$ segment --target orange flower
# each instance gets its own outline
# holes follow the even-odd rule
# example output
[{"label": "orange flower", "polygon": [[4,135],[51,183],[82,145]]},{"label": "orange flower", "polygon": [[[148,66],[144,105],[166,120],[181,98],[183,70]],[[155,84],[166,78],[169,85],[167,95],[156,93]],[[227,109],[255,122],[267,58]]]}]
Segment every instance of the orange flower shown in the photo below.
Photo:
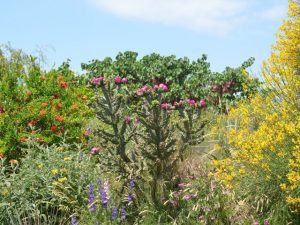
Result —
[{"label": "orange flower", "polygon": [[68,83],[63,81],[61,81],[60,84],[62,88],[67,88],[68,87]]},{"label": "orange flower", "polygon": [[19,140],[23,143],[24,143],[28,140],[26,138],[22,138]]},{"label": "orange flower", "polygon": [[12,164],[17,164],[19,162],[15,159],[11,159],[9,162]]},{"label": "orange flower", "polygon": [[47,106],[48,104],[44,102],[42,103],[41,104],[41,105],[43,108]]},{"label": "orange flower", "polygon": [[51,129],[52,132],[55,132],[57,128],[56,124],[52,124]]},{"label": "orange flower", "polygon": [[58,103],[57,106],[58,108],[62,108],[62,103]]},{"label": "orange flower", "polygon": [[87,100],[89,98],[85,95],[83,96],[82,97],[83,100]]},{"label": "orange flower", "polygon": [[59,80],[63,80],[63,76],[58,76],[57,79]]},{"label": "orange flower", "polygon": [[45,81],[46,80],[46,76],[42,76],[41,79]]},{"label": "orange flower", "polygon": [[36,124],[36,120],[33,120],[29,122],[28,125],[30,127],[37,125]]},{"label": "orange flower", "polygon": [[46,114],[46,110],[44,109],[42,109],[39,114],[40,116],[44,116]]},{"label": "orange flower", "polygon": [[57,120],[60,122],[64,122],[64,118],[58,115],[56,115],[55,118]]},{"label": "orange flower", "polygon": [[74,104],[71,108],[72,111],[73,109],[73,111],[77,110],[77,106],[75,105]]}]

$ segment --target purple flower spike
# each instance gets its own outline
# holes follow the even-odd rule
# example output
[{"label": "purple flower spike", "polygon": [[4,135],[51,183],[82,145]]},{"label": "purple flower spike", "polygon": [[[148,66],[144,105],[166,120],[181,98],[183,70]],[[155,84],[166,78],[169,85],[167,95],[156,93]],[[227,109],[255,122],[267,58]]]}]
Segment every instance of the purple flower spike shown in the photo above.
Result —
[{"label": "purple flower spike", "polygon": [[109,190],[108,183],[106,180],[104,183],[103,190],[101,192],[101,199],[103,207],[104,208],[106,209],[108,206],[109,200],[109,196],[108,198]]},{"label": "purple flower spike", "polygon": [[113,207],[112,210],[112,220],[115,220],[117,216],[117,212],[118,212],[117,208]]},{"label": "purple flower spike", "polygon": [[129,188],[132,188],[136,186],[136,184],[134,180],[132,179],[130,179],[129,184]]},{"label": "purple flower spike", "polygon": [[121,218],[123,221],[126,217],[126,211],[124,207],[121,209]]},{"label": "purple flower spike", "polygon": [[77,225],[78,223],[75,215],[73,214],[71,218],[71,225]]},{"label": "purple flower spike", "polygon": [[131,201],[132,203],[134,198],[132,194],[133,193],[128,193],[128,200],[129,204]]},{"label": "purple flower spike", "polygon": [[89,193],[88,206],[90,207],[90,211],[93,212],[97,211],[96,210],[96,205],[94,203],[94,187],[92,183],[90,183],[89,186]]}]

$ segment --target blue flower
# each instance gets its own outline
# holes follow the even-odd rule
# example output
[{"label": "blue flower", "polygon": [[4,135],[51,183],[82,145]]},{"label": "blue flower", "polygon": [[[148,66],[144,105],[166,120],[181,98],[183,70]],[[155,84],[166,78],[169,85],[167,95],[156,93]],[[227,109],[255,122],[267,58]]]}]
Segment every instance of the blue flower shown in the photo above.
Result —
[{"label": "blue flower", "polygon": [[133,197],[132,193],[128,193],[128,201],[129,203],[133,201],[134,197]]},{"label": "blue flower", "polygon": [[111,217],[112,215],[112,220],[115,220],[117,216],[117,212],[118,212],[117,208],[113,207],[112,209],[112,213]]},{"label": "blue flower", "polygon": [[71,220],[71,225],[77,225],[78,223],[75,215],[73,214],[71,218],[72,222]]},{"label": "blue flower", "polygon": [[121,219],[125,219],[126,217],[126,211],[124,207],[121,209]]},{"label": "blue flower", "polygon": [[92,183],[90,183],[89,186],[89,195],[88,204],[90,208],[91,213],[92,212],[95,212],[96,210],[96,205],[92,203],[94,203],[94,188]]},{"label": "blue flower", "polygon": [[129,183],[129,187],[130,189],[136,186],[136,184],[134,180],[132,179],[130,179]]}]

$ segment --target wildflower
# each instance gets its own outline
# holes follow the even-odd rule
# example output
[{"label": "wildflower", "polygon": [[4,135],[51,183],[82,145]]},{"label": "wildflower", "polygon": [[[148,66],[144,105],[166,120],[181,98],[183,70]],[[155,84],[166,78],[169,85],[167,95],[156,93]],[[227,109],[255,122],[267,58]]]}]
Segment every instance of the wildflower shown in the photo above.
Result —
[{"label": "wildflower", "polygon": [[113,207],[112,209],[112,213],[111,217],[112,215],[112,220],[115,220],[117,216],[117,212],[118,212],[117,208]]},{"label": "wildflower", "polygon": [[121,209],[121,218],[123,221],[126,217],[126,211],[124,207]]},{"label": "wildflower", "polygon": [[206,105],[206,101],[204,100],[202,100],[199,102],[201,107],[205,107]]},{"label": "wildflower", "polygon": [[31,120],[28,124],[29,127],[35,126],[36,124],[36,120]]},{"label": "wildflower", "polygon": [[118,76],[114,78],[115,82],[115,84],[120,84],[122,80],[123,79],[119,76]]},{"label": "wildflower", "polygon": [[92,183],[90,183],[89,186],[89,195],[88,204],[91,212],[95,212],[96,210],[96,205],[94,203],[94,188]]},{"label": "wildflower", "polygon": [[133,197],[132,193],[128,193],[128,201],[129,203],[133,201],[134,197]]},{"label": "wildflower", "polygon": [[130,179],[129,183],[129,187],[130,189],[136,186],[136,184],[134,180],[132,179]]},{"label": "wildflower", "polygon": [[88,98],[85,94],[83,97],[82,95],[82,100],[88,100]]},{"label": "wildflower", "polygon": [[267,220],[265,220],[264,223],[264,225],[270,225],[269,221]]},{"label": "wildflower", "polygon": [[64,177],[57,180],[61,183],[62,183],[68,180],[66,179],[68,178]]},{"label": "wildflower", "polygon": [[61,80],[60,85],[62,88],[67,88],[68,87],[68,83],[63,81],[62,82]]},{"label": "wildflower", "polygon": [[22,138],[19,140],[23,143],[27,142],[27,139],[26,138]]},{"label": "wildflower", "polygon": [[71,161],[73,159],[70,157],[66,157],[62,160],[67,161]]},{"label": "wildflower", "polygon": [[9,162],[12,164],[17,164],[19,162],[15,159],[11,159]]},{"label": "wildflower", "polygon": [[125,119],[124,119],[127,124],[130,124],[131,120],[132,119],[128,116],[125,116]]},{"label": "wildflower", "polygon": [[91,149],[90,153],[91,155],[95,155],[95,154],[99,153],[99,149],[94,147],[94,148]]},{"label": "wildflower", "polygon": [[60,122],[64,122],[64,118],[58,115],[57,116],[56,114],[55,119]]},{"label": "wildflower", "polygon": [[72,218],[71,221],[72,219],[71,224],[72,225],[77,225],[78,223],[75,215],[73,214],[71,218]]},{"label": "wildflower", "polygon": [[0,153],[0,159],[4,157],[3,153]]},{"label": "wildflower", "polygon": [[62,103],[58,103],[57,106],[58,108],[62,108]]},{"label": "wildflower", "polygon": [[50,171],[52,172],[51,173],[55,175],[59,173],[59,170],[58,169],[54,169]]},{"label": "wildflower", "polygon": [[259,225],[259,222],[255,222],[251,225]]},{"label": "wildflower", "polygon": [[108,206],[109,200],[108,196],[109,192],[108,182],[106,180],[104,183],[103,190],[101,192],[101,200],[103,205],[103,209],[104,208],[106,209]]},{"label": "wildflower", "polygon": [[128,82],[128,78],[124,77],[126,78],[122,78],[122,82],[123,84],[127,84]]},{"label": "wildflower", "polygon": [[182,100],[178,101],[180,102],[175,101],[174,104],[175,108],[176,107],[184,105],[185,102]]},{"label": "wildflower", "polygon": [[171,205],[174,207],[176,207],[178,204],[179,203],[175,200],[170,200]]},{"label": "wildflower", "polygon": [[42,76],[41,78],[44,82],[46,80],[46,76]]},{"label": "wildflower", "polygon": [[52,183],[54,186],[60,185],[58,184],[60,183],[56,181]]},{"label": "wildflower", "polygon": [[90,127],[88,127],[87,132],[88,135],[91,135],[92,133],[92,128]]},{"label": "wildflower", "polygon": [[63,80],[63,76],[59,76],[58,75],[57,80]]},{"label": "wildflower", "polygon": [[50,129],[51,129],[52,132],[54,132],[58,129],[57,128],[56,124],[52,124]]},{"label": "wildflower", "polygon": [[139,91],[137,93],[138,98],[139,96],[140,98],[143,94],[143,92]]},{"label": "wildflower", "polygon": [[40,116],[44,116],[46,114],[46,110],[44,109],[42,109],[39,114]]}]

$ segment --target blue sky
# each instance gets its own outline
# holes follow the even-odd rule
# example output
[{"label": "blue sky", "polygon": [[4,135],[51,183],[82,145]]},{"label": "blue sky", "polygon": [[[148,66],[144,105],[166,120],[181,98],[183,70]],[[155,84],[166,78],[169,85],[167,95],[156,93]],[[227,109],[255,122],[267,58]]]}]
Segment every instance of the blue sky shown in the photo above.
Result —
[{"label": "blue sky", "polygon": [[239,66],[243,61],[252,56],[257,58],[252,70],[257,76],[261,64],[270,54],[271,45],[275,43],[275,34],[286,14],[288,0],[25,0],[3,0],[0,4],[0,25],[1,29],[0,44],[10,43],[14,48],[21,48],[28,53],[36,55],[41,49],[47,58],[47,67],[57,66],[69,57],[72,61],[72,68],[79,71],[81,62],[87,62],[92,59],[102,59],[107,56],[114,57],[118,52],[129,50],[139,52],[139,57],[154,52],[164,55],[174,54],[178,57],[186,56],[193,60],[199,58],[203,54],[207,54],[213,71],[221,71],[227,66]]}]

